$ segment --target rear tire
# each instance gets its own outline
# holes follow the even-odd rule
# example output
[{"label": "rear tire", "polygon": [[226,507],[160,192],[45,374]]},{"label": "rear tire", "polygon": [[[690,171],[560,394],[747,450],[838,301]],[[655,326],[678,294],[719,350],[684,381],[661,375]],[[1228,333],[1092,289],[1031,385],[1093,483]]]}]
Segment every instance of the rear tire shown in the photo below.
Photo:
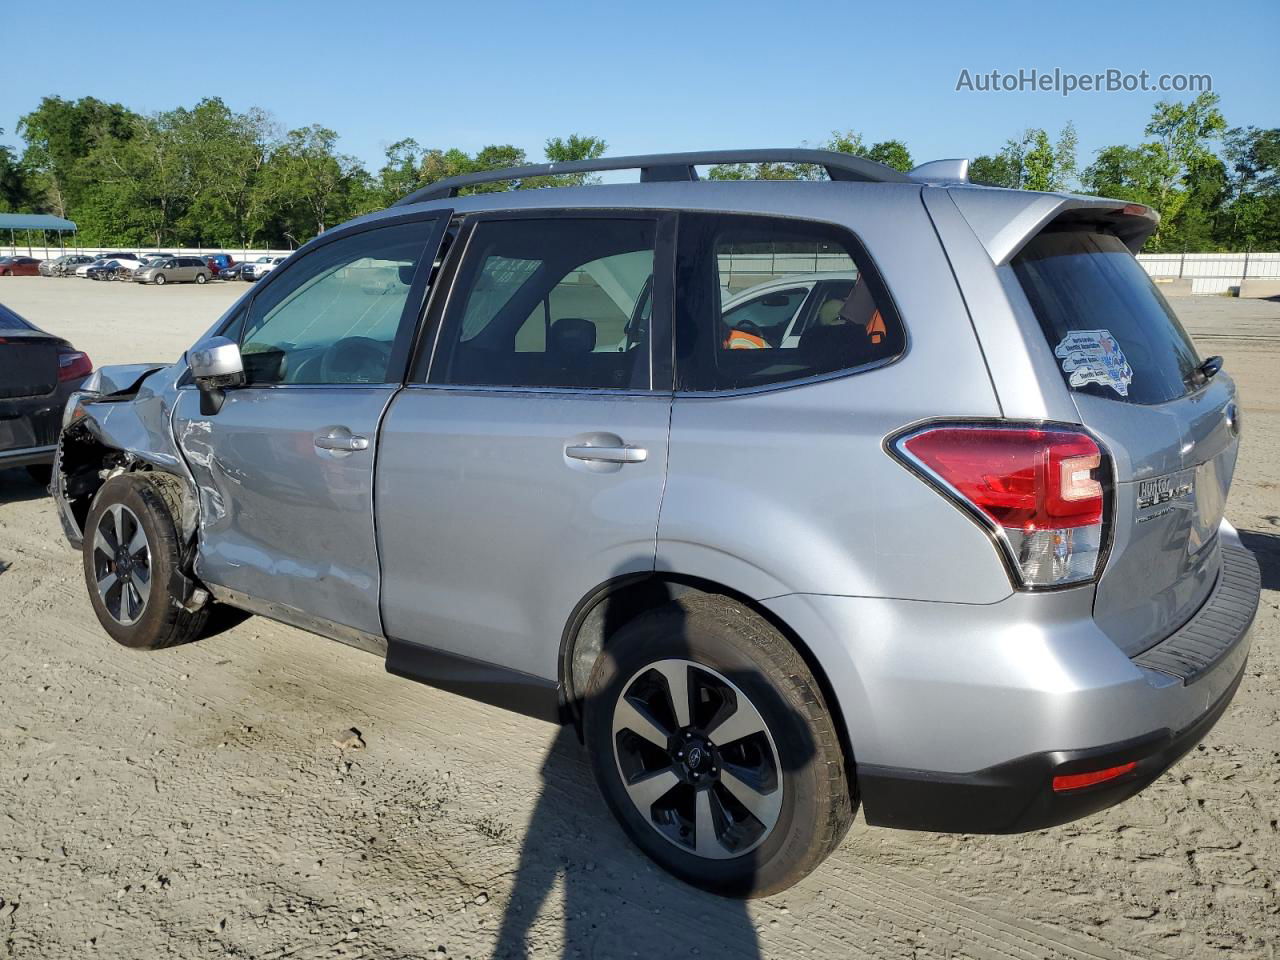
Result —
[{"label": "rear tire", "polygon": [[204,273],[200,273],[196,275],[196,284],[203,284],[207,282],[207,277]]},{"label": "rear tire", "polygon": [[[722,895],[759,898],[786,889],[814,870],[837,846],[852,822],[855,806],[834,721],[816,681],[802,657],[770,622],[739,604],[716,596],[694,596],[667,604],[623,625],[607,640],[588,683],[583,712],[586,742],[597,783],[627,835],[656,863],[692,885]],[[683,716],[669,693],[687,684],[687,715]]]},{"label": "rear tire", "polygon": [[184,609],[174,588],[182,550],[172,508],[157,483],[143,474],[113,476],[97,491],[86,520],[82,554],[84,574],[93,609],[104,629],[121,645],[137,649],[157,649],[187,642],[198,637],[208,616],[208,605],[194,612]]}]

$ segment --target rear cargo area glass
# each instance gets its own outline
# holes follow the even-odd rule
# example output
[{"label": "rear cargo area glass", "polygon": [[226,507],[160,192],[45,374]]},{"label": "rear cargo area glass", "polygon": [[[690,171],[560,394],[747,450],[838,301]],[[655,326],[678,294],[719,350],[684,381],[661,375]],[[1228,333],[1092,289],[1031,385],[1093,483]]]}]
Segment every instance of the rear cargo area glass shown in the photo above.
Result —
[{"label": "rear cargo area glass", "polygon": [[1144,404],[1162,403],[1183,396],[1194,387],[1196,369],[1200,362],[1194,347],[1173,310],[1120,239],[1085,228],[1047,229],[1032,240],[1011,263],[1052,351],[1071,334],[1083,331],[1105,331],[1119,346],[1132,372],[1131,380],[1118,388],[1105,381],[1071,385],[1072,389],[1108,399]]}]

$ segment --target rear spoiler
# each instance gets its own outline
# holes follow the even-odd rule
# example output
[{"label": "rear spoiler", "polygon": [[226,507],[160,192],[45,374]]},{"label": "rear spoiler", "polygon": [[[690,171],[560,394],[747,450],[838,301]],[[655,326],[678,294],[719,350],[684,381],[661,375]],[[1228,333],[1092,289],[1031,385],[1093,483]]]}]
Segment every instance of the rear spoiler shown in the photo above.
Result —
[{"label": "rear spoiler", "polygon": [[996,265],[1002,265],[1012,259],[1025,244],[1051,223],[1095,225],[1120,239],[1135,255],[1159,224],[1159,214],[1148,206],[1119,200],[1070,194],[1045,193],[989,187],[964,186],[947,188],[949,195]]}]

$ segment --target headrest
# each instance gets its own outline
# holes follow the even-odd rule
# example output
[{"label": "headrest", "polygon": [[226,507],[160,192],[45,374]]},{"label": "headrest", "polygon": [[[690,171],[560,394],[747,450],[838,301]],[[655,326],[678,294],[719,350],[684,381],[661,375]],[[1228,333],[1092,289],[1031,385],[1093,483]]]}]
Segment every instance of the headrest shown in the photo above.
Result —
[{"label": "headrest", "polygon": [[819,309],[817,318],[820,325],[829,326],[839,322],[841,311],[844,305],[844,300],[835,298],[831,298],[824,301]]},{"label": "headrest", "polygon": [[597,333],[595,324],[586,318],[565,317],[556,320],[551,324],[548,335],[547,353],[586,354],[595,351]]}]

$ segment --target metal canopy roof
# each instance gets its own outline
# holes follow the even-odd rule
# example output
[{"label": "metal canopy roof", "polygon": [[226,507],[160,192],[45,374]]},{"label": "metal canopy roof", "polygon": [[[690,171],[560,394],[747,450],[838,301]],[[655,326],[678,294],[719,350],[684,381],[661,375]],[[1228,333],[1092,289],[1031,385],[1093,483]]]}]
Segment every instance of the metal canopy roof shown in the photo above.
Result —
[{"label": "metal canopy roof", "polygon": [[0,213],[0,230],[53,230],[67,232],[74,232],[78,229],[75,222],[54,216],[43,214],[28,214]]}]

